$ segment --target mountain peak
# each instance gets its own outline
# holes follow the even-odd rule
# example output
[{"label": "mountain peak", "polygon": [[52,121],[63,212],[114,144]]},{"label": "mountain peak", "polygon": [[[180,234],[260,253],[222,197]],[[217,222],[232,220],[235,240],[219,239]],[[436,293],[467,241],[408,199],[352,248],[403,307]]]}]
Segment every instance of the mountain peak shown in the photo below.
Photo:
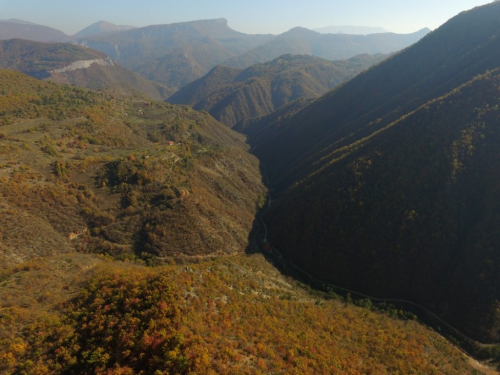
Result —
[{"label": "mountain peak", "polygon": [[87,37],[103,33],[112,32],[116,32],[130,30],[135,28],[135,26],[125,25],[117,25],[107,21],[98,21],[77,33],[73,36],[79,38]]}]

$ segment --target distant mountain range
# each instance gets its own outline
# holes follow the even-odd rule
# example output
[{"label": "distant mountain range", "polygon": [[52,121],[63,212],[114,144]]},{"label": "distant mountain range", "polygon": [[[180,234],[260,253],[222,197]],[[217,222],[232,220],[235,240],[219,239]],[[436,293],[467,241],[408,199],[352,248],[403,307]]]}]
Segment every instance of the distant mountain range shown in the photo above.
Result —
[{"label": "distant mountain range", "polygon": [[153,99],[162,100],[171,94],[172,90],[160,84],[149,81],[138,74],[115,64],[110,58],[101,52],[75,45],[60,43],[42,43],[16,39],[0,41],[0,69],[6,69],[19,71],[39,79],[96,89],[105,88],[113,88],[121,92],[142,93]]},{"label": "distant mountain range", "polygon": [[105,21],[100,21],[89,26],[80,31],[73,36],[67,35],[61,31],[50,27],[39,25],[33,23],[15,19],[10,19],[8,20],[0,20],[0,40],[16,39],[23,39],[41,42],[67,42],[73,39],[88,37],[104,33],[116,32],[129,30],[135,28],[134,26],[124,26],[118,25]]},{"label": "distant mountain range", "polygon": [[223,65],[239,68],[244,68],[254,64],[269,61],[283,54],[307,54],[330,60],[337,60],[346,59],[361,54],[375,54],[379,53],[386,54],[398,51],[416,42],[429,33],[430,29],[423,29],[413,34],[398,34],[390,33],[367,35],[322,34],[308,29],[298,27],[277,36],[267,43],[246,52],[223,63]]},{"label": "distant mountain range", "polygon": [[205,76],[185,86],[168,99],[170,103],[187,104],[198,110],[207,110],[213,117],[231,127],[241,121],[266,115],[291,102],[301,98],[312,98],[317,97],[336,86],[350,79],[364,70],[386,58],[386,55],[363,55],[342,61],[331,61],[308,55],[284,55],[268,63],[254,65],[244,70],[218,66],[211,71]]},{"label": "distant mountain range", "polygon": [[271,207],[265,215],[270,242],[301,269],[334,284],[374,296],[406,299],[425,306],[473,338],[489,342],[500,342],[500,251],[500,189],[500,109],[500,61],[497,54],[500,49],[500,4],[496,2],[461,13],[417,43],[305,106],[270,124],[255,122],[247,127],[255,153],[266,166],[275,193]]},{"label": "distant mountain range", "polygon": [[262,44],[274,38],[274,35],[250,35],[238,32],[229,28],[225,19],[215,19],[174,24],[149,26],[109,35],[103,34],[88,38],[78,40],[78,43],[105,53],[115,61],[142,74],[149,79],[179,88],[189,82],[206,74],[211,68],[233,56],[237,56]]},{"label": "distant mountain range", "polygon": [[360,54],[386,54],[398,51],[417,41],[430,30],[425,29],[413,34],[403,35],[388,33],[368,35],[321,34],[307,29],[296,28],[277,36],[271,35],[251,35],[238,32],[230,28],[226,19],[214,19],[135,28],[128,26],[118,26],[102,20],[88,27],[71,37],[57,30],[20,21],[5,21],[0,23],[0,40],[16,38],[47,42],[64,42],[69,41],[104,53],[117,63],[136,72],[153,81],[178,89],[204,75],[217,65],[221,65],[244,69],[254,64],[273,60],[284,54],[305,54],[331,60],[347,59]]},{"label": "distant mountain range", "polygon": [[341,34],[364,35],[380,33],[387,33],[388,31],[381,27],[354,26],[350,25],[336,26],[328,26],[320,28],[314,29],[312,30],[320,33],[325,34],[329,33],[336,34],[341,33]]}]

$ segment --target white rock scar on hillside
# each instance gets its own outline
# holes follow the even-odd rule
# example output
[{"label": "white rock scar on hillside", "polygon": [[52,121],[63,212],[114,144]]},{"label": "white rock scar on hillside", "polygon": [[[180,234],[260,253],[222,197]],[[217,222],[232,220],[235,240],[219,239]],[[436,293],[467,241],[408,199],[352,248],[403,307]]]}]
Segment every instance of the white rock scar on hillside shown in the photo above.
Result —
[{"label": "white rock scar on hillside", "polygon": [[51,71],[49,72],[52,73],[63,73],[76,70],[89,68],[92,64],[96,64],[104,66],[114,66],[114,64],[110,57],[104,59],[86,60],[76,61],[65,67]]}]

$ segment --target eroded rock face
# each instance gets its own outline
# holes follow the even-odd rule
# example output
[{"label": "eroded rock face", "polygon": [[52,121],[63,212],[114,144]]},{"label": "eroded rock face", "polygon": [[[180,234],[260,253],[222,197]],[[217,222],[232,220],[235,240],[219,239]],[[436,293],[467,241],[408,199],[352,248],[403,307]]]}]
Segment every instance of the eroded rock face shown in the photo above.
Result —
[{"label": "eroded rock face", "polygon": [[74,62],[67,66],[59,69],[56,69],[49,72],[51,73],[63,73],[76,70],[89,68],[92,64],[96,64],[104,66],[114,66],[114,62],[109,57],[105,59],[83,60]]}]

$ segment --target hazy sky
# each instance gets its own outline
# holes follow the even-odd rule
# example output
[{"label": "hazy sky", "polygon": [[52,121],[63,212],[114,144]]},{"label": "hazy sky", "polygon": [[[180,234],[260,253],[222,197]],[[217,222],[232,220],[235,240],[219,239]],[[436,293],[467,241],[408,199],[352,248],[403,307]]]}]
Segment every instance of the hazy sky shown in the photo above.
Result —
[{"label": "hazy sky", "polygon": [[278,34],[299,25],[310,29],[333,25],[380,26],[390,31],[401,33],[413,32],[425,27],[435,29],[452,17],[462,11],[491,2],[482,0],[386,0],[382,1],[364,0],[223,0],[97,0],[0,0],[0,20],[15,18],[57,28],[71,35],[97,21],[104,20],[117,24],[133,25],[138,27],[154,24],[164,24],[202,19],[227,18],[230,28],[247,33],[269,33]]}]

